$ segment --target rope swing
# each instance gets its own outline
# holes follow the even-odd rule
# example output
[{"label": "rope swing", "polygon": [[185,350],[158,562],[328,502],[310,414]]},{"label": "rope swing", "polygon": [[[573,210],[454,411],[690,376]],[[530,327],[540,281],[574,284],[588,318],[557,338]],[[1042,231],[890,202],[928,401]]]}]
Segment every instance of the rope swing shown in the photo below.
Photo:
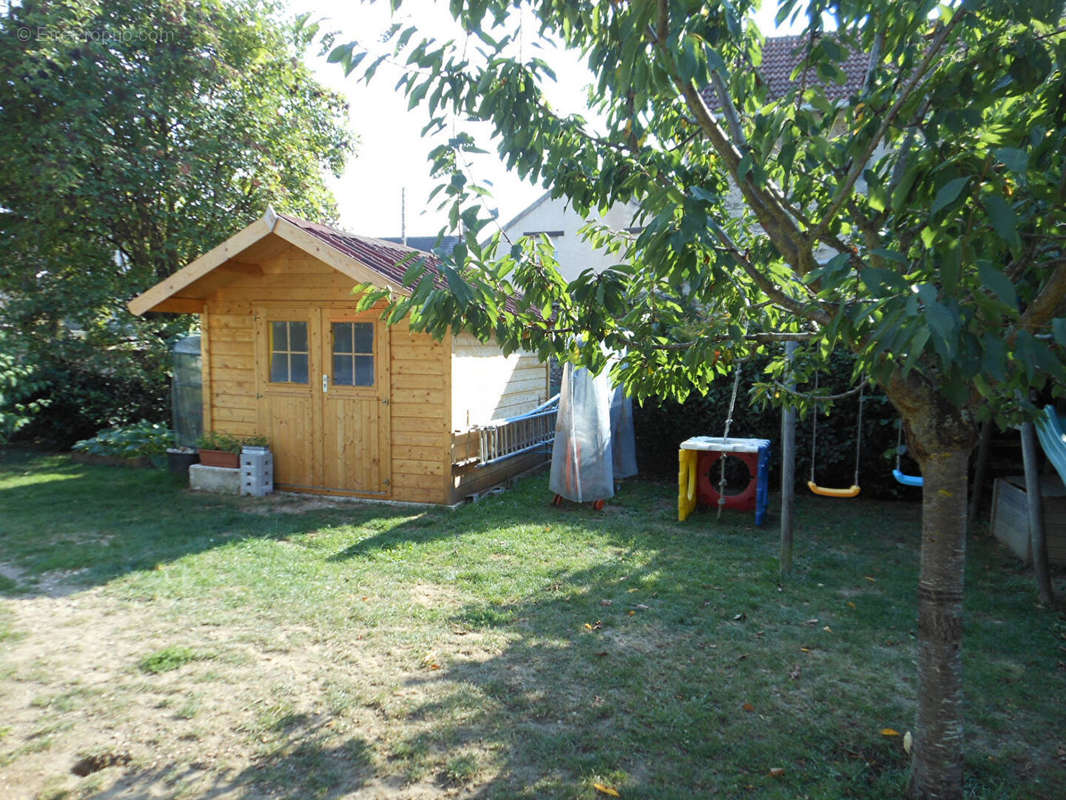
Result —
[{"label": "rope swing", "polygon": [[[861,492],[859,481],[861,458],[862,418],[865,382],[859,388],[859,401],[854,475],[852,487],[844,488],[830,488],[817,485],[815,473],[817,434],[817,409],[812,414],[812,436],[810,478],[808,485],[811,492],[820,496],[835,498],[854,498]],[[817,392],[818,384],[818,378],[815,374],[815,392]]]},{"label": "rope swing", "polygon": [[[728,439],[733,417],[742,371],[743,361],[739,361],[736,366],[730,402],[724,427],[723,439]],[[726,483],[726,457],[721,457],[720,462],[720,478],[719,483],[716,520],[720,520],[722,511],[726,503],[725,491]]]},{"label": "rope swing", "polygon": [[922,476],[913,476],[904,474],[901,469],[901,459],[902,455],[906,450],[906,446],[903,442],[902,437],[902,419],[900,419],[898,425],[898,431],[896,455],[896,465],[892,472],[894,478],[902,485],[916,487],[922,487],[924,484]]}]

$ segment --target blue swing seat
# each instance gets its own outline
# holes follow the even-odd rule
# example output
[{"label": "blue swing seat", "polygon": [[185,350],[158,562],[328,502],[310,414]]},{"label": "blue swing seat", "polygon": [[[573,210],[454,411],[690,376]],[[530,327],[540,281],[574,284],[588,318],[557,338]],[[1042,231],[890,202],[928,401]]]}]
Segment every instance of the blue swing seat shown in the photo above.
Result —
[{"label": "blue swing seat", "polygon": [[907,475],[898,469],[893,469],[892,472],[893,476],[897,481],[899,483],[906,486],[919,487],[923,487],[923,478],[920,476],[913,476]]}]

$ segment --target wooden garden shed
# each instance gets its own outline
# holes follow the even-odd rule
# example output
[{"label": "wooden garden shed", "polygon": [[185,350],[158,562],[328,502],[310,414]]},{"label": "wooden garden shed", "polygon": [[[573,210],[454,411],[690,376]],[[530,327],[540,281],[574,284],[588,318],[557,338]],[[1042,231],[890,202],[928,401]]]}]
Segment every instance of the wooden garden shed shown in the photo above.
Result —
[{"label": "wooden garden shed", "polygon": [[[285,490],[414,502],[453,504],[547,460],[544,444],[554,430],[554,419],[545,414],[506,425],[499,422],[539,407],[548,397],[548,369],[531,354],[504,355],[499,347],[462,334],[438,340],[409,330],[406,319],[389,326],[380,319],[381,307],[359,313],[351,290],[359,282],[401,291],[412,250],[399,244],[342,232],[268,209],[262,218],[128,303],[131,313],[167,312],[200,314],[202,333],[204,430],[268,437],[274,456],[276,487]],[[438,262],[434,256],[423,254],[431,268]]]}]

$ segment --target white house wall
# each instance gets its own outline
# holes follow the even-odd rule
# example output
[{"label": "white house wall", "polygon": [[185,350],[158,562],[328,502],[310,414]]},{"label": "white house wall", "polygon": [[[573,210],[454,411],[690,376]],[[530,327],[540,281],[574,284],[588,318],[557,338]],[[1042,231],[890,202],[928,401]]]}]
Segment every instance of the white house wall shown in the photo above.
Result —
[{"label": "white house wall", "polygon": [[452,362],[452,430],[465,431],[473,426],[486,424],[531,410],[547,399],[547,367],[531,353],[513,353],[506,357],[495,344],[483,344],[468,333],[453,337]]},{"label": "white house wall", "polygon": [[586,218],[578,214],[565,198],[553,198],[546,195],[503,227],[504,233],[513,243],[529,233],[558,232],[562,235],[552,236],[561,275],[569,282],[573,280],[583,271],[590,268],[597,272],[621,262],[618,254],[610,254],[595,248],[581,237],[579,231],[590,221],[599,224],[605,224],[615,230],[624,230],[634,225],[633,217],[634,209],[623,206],[612,207],[604,216],[594,211]]}]

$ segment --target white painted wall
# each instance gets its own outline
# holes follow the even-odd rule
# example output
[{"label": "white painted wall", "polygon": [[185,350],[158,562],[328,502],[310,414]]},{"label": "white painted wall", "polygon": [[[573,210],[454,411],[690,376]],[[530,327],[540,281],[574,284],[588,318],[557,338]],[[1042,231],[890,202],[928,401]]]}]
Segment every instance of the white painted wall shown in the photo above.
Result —
[{"label": "white painted wall", "polygon": [[632,208],[621,206],[612,207],[604,216],[592,211],[588,218],[584,218],[576,212],[565,198],[552,198],[545,194],[531,206],[503,226],[503,231],[512,242],[517,242],[524,234],[554,231],[561,231],[562,235],[552,237],[561,274],[568,282],[573,280],[583,271],[590,268],[597,272],[621,262],[619,257],[596,249],[578,233],[584,227],[587,219],[598,224],[605,224],[616,230],[623,230],[634,225]]},{"label": "white painted wall", "polygon": [[547,399],[547,366],[539,362],[534,354],[518,352],[505,356],[497,345],[482,343],[467,332],[453,337],[452,358],[452,430],[461,431],[532,410]]}]

